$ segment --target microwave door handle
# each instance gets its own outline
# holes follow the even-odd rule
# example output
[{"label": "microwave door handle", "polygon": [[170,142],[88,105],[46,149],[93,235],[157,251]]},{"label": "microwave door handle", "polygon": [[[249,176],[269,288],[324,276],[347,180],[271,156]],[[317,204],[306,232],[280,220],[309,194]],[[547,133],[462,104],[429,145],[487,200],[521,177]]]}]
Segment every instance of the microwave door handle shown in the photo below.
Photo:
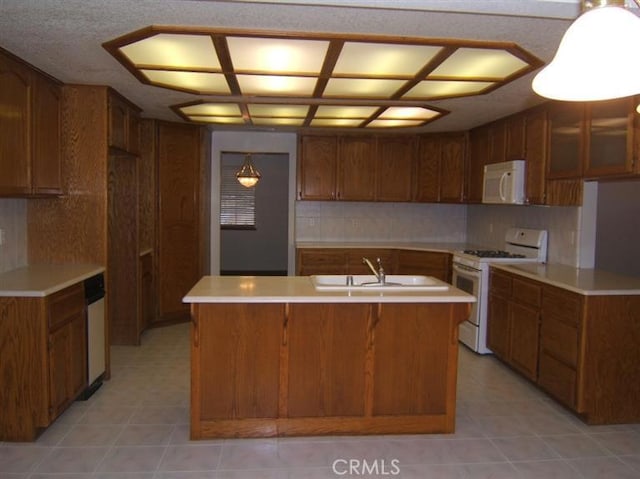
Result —
[{"label": "microwave door handle", "polygon": [[506,196],[504,190],[505,183],[507,178],[510,174],[511,173],[506,172],[501,175],[501,176],[499,184],[499,192],[500,198],[502,202],[506,201]]}]

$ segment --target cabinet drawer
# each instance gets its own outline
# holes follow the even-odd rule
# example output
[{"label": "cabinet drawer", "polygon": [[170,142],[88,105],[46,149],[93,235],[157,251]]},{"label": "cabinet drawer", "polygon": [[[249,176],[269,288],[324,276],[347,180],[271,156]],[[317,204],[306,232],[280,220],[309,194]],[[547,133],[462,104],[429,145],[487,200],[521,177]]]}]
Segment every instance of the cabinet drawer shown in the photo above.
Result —
[{"label": "cabinet drawer", "polygon": [[380,258],[382,266],[386,274],[391,274],[395,273],[396,265],[394,250],[386,249],[358,249],[349,251],[348,256],[348,273],[351,274],[373,274],[372,273],[368,266],[363,263],[363,258],[368,258],[377,270],[377,258]]},{"label": "cabinet drawer", "polygon": [[577,377],[575,369],[571,368],[547,354],[543,352],[540,356],[539,362],[538,383],[541,387],[560,401],[569,406],[575,409],[576,405],[576,379]]},{"label": "cabinet drawer", "polygon": [[53,330],[65,324],[79,314],[83,313],[85,305],[84,288],[82,283],[78,283],[55,293],[48,298],[49,314],[49,329]]},{"label": "cabinet drawer", "polygon": [[512,289],[512,276],[493,270],[490,270],[490,292],[501,296],[510,297]]},{"label": "cabinet drawer", "polygon": [[299,261],[306,266],[315,266],[338,265],[344,267],[346,264],[346,255],[338,250],[334,252],[312,251],[301,251],[299,254]]},{"label": "cabinet drawer", "polygon": [[566,290],[550,286],[545,286],[542,298],[542,309],[545,314],[552,314],[559,318],[564,322],[571,324],[578,325],[582,310],[582,300],[580,295]]},{"label": "cabinet drawer", "polygon": [[547,314],[543,314],[541,332],[541,350],[549,354],[575,368],[577,364],[578,352],[578,331],[576,327],[556,320],[554,317]]},{"label": "cabinet drawer", "polygon": [[513,278],[512,283],[512,295],[515,300],[533,306],[539,307],[541,302],[541,285],[516,278]]}]

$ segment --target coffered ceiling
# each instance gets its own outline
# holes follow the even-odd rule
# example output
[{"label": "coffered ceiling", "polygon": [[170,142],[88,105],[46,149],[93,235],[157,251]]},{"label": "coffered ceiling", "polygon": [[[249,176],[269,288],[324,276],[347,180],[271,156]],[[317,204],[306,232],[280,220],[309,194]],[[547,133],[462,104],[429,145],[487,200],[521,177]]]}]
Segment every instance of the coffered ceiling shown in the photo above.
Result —
[{"label": "coffered ceiling", "polygon": [[[205,122],[215,129],[256,128],[260,129],[335,128],[401,128],[405,131],[446,131],[468,129],[544,101],[531,91],[531,79],[542,63],[550,61],[565,30],[579,11],[578,0],[429,1],[425,0],[279,0],[229,0],[109,0],[0,0],[0,46],[66,83],[103,84],[113,87],[143,109],[143,116],[170,120]],[[273,51],[285,48],[296,61],[289,65],[265,61]],[[500,60],[503,66],[489,68]]]}]

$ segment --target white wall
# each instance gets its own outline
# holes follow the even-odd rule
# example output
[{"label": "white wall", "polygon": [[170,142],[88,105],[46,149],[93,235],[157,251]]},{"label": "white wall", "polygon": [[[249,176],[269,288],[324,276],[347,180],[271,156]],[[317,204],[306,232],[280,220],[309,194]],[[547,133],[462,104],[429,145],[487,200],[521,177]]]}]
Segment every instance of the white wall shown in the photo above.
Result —
[{"label": "white wall", "polygon": [[0,273],[21,267],[26,266],[28,261],[27,250],[27,200],[23,199],[0,199],[0,228],[4,233],[4,241],[0,248]]},{"label": "white wall", "polygon": [[295,215],[296,179],[297,137],[295,133],[248,132],[239,132],[213,131],[212,136],[212,158],[211,213],[212,217],[211,226],[211,275],[217,275],[220,271],[220,235],[218,218],[220,214],[220,161],[221,153],[225,151],[233,151],[269,153],[283,153],[289,155],[289,215],[288,248],[288,269],[291,275],[295,273]]}]

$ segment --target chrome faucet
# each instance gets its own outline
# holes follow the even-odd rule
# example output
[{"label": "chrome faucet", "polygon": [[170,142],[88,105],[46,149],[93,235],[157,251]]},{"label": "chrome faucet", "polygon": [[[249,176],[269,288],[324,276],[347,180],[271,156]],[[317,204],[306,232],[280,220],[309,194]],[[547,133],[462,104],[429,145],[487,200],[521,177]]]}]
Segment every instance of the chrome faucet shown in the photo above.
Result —
[{"label": "chrome faucet", "polygon": [[378,267],[378,270],[375,269],[370,260],[363,256],[362,260],[363,264],[366,264],[375,276],[379,284],[384,284],[386,275],[382,266],[380,257],[376,259]]}]

